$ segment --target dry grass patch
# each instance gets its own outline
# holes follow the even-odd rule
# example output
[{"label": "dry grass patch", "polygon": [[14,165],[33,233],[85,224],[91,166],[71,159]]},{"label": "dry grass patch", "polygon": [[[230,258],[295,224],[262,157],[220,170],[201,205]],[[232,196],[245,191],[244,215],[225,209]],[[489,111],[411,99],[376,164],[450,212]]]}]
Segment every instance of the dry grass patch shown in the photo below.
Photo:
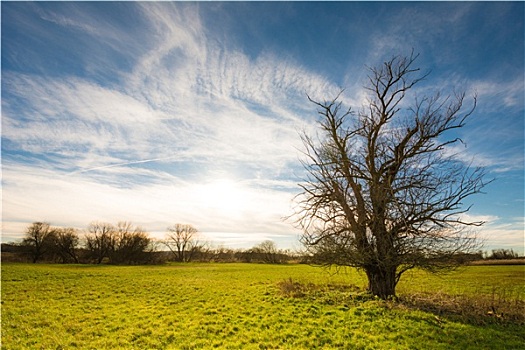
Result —
[{"label": "dry grass patch", "polygon": [[470,262],[469,265],[479,266],[490,265],[525,265],[525,258],[518,258],[514,259],[498,259],[482,260],[478,260]]},{"label": "dry grass patch", "polygon": [[441,293],[422,293],[406,294],[397,299],[400,304],[409,308],[431,312],[437,315],[450,316],[454,316],[464,322],[479,324],[485,324],[490,322],[507,323],[513,323],[521,325],[525,324],[525,301],[522,295],[503,289],[498,289],[494,288],[491,295],[480,294],[474,297],[466,295],[452,295]]},{"label": "dry grass patch", "polygon": [[[463,322],[481,325],[491,322],[504,323],[525,324],[525,301],[522,294],[502,288],[494,288],[491,295],[481,294],[474,297],[466,294],[455,295],[427,292],[404,294],[399,297],[384,302],[384,306],[388,308],[414,309],[432,313],[437,316],[452,317]],[[321,303],[333,305],[341,304],[346,307],[371,300],[377,300],[364,289],[351,284],[324,284],[302,283],[289,278],[278,283],[279,292],[283,297],[298,298],[304,298]]]},{"label": "dry grass patch", "polygon": [[301,283],[290,278],[278,282],[278,287],[281,295],[287,297],[300,298],[309,297],[314,299],[320,296],[325,296],[328,294],[337,294],[346,295],[347,297],[351,297],[362,294],[364,293],[363,289],[353,284],[342,284],[344,283],[337,284],[333,283],[325,284],[305,283]]}]

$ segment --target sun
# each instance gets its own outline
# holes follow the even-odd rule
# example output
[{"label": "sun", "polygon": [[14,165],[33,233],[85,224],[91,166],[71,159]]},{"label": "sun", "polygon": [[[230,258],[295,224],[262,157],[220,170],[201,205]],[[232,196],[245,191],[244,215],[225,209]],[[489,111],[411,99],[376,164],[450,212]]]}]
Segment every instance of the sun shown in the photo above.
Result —
[{"label": "sun", "polygon": [[241,214],[245,210],[248,203],[248,191],[241,183],[228,179],[218,179],[199,186],[199,197],[201,204],[205,207],[218,212],[223,215],[232,216],[236,216]]}]

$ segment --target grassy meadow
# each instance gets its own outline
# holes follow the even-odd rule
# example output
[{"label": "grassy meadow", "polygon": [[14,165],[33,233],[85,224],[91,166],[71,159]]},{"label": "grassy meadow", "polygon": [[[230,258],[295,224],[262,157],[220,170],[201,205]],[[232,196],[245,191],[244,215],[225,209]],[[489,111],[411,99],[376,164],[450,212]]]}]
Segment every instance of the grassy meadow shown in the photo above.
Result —
[{"label": "grassy meadow", "polygon": [[225,264],[177,264],[158,266],[123,266],[2,264],[1,308],[2,314],[2,349],[320,349],[525,349],[524,315],[525,283],[525,266],[470,266],[445,275],[431,275],[418,271],[407,273],[398,286],[399,301],[382,301],[371,298],[361,291],[365,284],[364,276],[350,269],[335,275],[329,270],[303,265]]}]

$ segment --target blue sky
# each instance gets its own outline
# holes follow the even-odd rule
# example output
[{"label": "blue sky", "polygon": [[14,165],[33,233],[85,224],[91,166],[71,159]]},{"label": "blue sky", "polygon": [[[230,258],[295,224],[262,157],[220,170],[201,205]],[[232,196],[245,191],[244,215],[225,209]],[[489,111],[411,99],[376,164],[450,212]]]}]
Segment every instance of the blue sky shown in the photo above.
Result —
[{"label": "blue sky", "polygon": [[374,66],[394,55],[419,52],[418,66],[432,74],[416,88],[415,93],[466,91],[468,96],[478,95],[478,106],[468,125],[458,133],[465,143],[454,149],[466,163],[483,166],[495,181],[466,204],[473,204],[468,216],[488,222],[480,231],[486,249],[511,248],[523,254],[524,226],[524,2],[339,2],[329,3],[313,2],[183,2],[2,2],[2,242],[19,239],[30,222],[45,220],[54,225],[84,228],[92,221],[133,221],[161,239],[167,227],[175,223],[192,223],[211,244],[246,248],[269,238],[283,248],[299,248],[299,231],[284,217],[290,214],[304,173],[300,163],[300,131],[315,132],[316,109],[307,101],[306,94],[318,99],[330,99],[345,87],[344,102],[357,109],[362,105],[367,66]]}]

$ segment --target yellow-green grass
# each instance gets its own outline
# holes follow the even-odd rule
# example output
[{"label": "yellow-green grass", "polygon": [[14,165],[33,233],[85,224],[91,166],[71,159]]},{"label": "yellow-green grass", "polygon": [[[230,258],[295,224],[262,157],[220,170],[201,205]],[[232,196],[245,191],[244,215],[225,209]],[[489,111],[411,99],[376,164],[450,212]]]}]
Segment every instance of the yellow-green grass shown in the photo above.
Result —
[{"label": "yellow-green grass", "polygon": [[[322,349],[525,349],[525,338],[523,324],[488,317],[486,322],[471,322],[467,319],[450,317],[414,303],[385,302],[371,298],[361,298],[358,291],[325,288],[349,283],[362,288],[365,284],[365,278],[354,270],[334,275],[323,269],[304,265],[212,264],[179,264],[160,266],[115,266],[2,264],[2,349]],[[505,291],[506,298],[522,306],[524,291],[524,266],[470,266],[446,275],[434,276],[418,271],[411,272],[400,282],[398,293],[401,298],[417,295],[441,295],[495,298]],[[305,297],[285,297],[279,285],[288,280],[316,287],[316,292]]]}]

